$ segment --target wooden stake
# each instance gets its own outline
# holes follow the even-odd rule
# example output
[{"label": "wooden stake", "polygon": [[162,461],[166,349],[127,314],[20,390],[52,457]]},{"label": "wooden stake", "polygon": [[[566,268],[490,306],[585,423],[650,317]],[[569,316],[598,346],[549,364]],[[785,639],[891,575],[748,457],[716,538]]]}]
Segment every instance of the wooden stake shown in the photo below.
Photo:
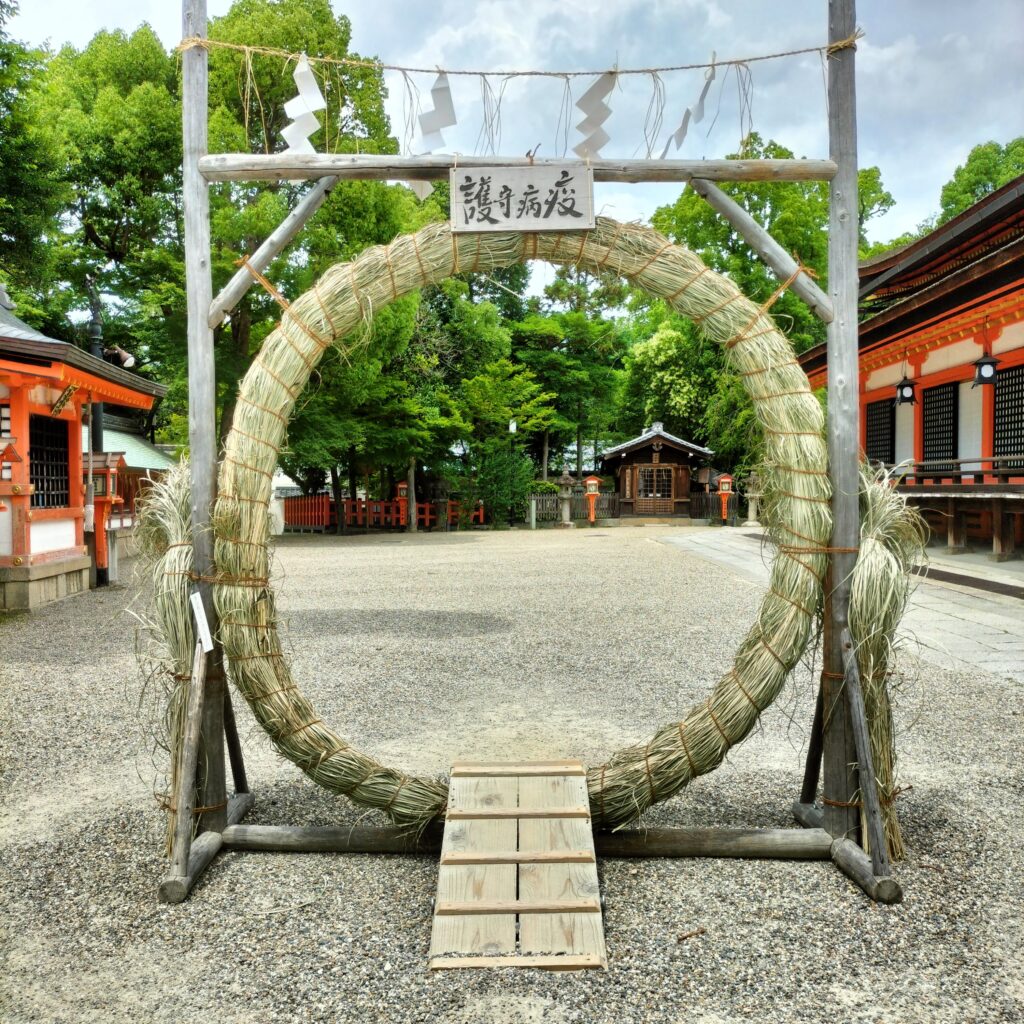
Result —
[{"label": "wooden stake", "polygon": [[849,629],[843,631],[841,638],[845,669],[844,683],[856,745],[859,786],[868,834],[873,875],[880,877],[891,875],[891,869],[878,795],[865,707],[854,647]]},{"label": "wooden stake", "polygon": [[192,839],[195,782],[202,716],[206,658],[201,642],[196,642],[188,694],[185,725],[176,786],[172,795],[175,812],[175,827],[169,876],[183,876],[187,874]]},{"label": "wooden stake", "polygon": [[[848,624],[851,579],[859,540],[859,389],[857,304],[858,286],[858,214],[857,147],[854,49],[850,47],[831,53],[828,60],[828,113],[830,156],[838,167],[830,187],[829,266],[828,282],[834,318],[827,328],[828,392],[828,441],[833,517],[831,569],[826,585],[825,675],[823,756],[824,764],[825,829],[837,838],[857,838],[860,817],[853,803],[857,780],[852,767],[856,754],[848,706],[841,692],[843,665],[840,636]],[[829,0],[829,41],[836,42],[850,38],[856,30],[854,0]]]},{"label": "wooden stake", "polygon": [[[562,167],[574,161],[517,158],[435,155],[409,157],[356,154],[307,154],[281,153],[272,155],[220,154],[206,156],[200,160],[199,169],[209,182],[294,179],[298,180],[330,176],[346,180],[447,180],[452,167],[471,170],[475,167]],[[688,181],[696,177],[712,180],[796,181],[829,180],[836,172],[836,164],[829,160],[622,160],[601,159],[588,161],[596,181],[629,182],[653,181],[670,182]]]},{"label": "wooden stake", "polygon": [[823,730],[823,693],[824,679],[819,685],[813,717],[805,766],[805,771],[801,791],[800,802],[812,806],[816,800],[821,771]]},{"label": "wooden stake", "polygon": [[[338,180],[336,176],[329,176],[321,179],[303,198],[248,260],[248,265],[261,274],[296,236],[324,202]],[[243,266],[231,279],[212,302],[209,310],[208,323],[211,328],[217,327],[237,304],[247,291],[256,281],[248,267]]]},{"label": "wooden stake", "polygon": [[236,793],[248,793],[249,790],[241,745],[229,690],[225,686],[224,693],[224,720],[225,736],[232,776]]},{"label": "wooden stake", "polygon": [[690,187],[705,199],[712,208],[726,219],[770,269],[781,282],[792,280],[788,288],[806,303],[819,319],[827,324],[834,319],[831,301],[806,273],[798,272],[798,263],[762,226],[724,192],[708,180],[697,178],[690,180]]},{"label": "wooden stake", "polygon": [[873,874],[871,860],[856,843],[848,839],[837,839],[832,843],[831,854],[832,858],[837,867],[860,887],[871,899],[884,904],[898,904],[903,898],[902,888],[896,880],[890,877],[878,877]]}]

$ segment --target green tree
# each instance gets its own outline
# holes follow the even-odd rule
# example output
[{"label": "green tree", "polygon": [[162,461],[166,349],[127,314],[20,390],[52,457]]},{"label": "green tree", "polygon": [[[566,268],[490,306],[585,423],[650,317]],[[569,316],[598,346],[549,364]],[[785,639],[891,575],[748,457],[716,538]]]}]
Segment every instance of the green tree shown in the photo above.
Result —
[{"label": "green tree", "polygon": [[18,4],[12,0],[0,0],[0,272],[13,284],[22,286],[31,281],[43,258],[41,241],[57,229],[56,216],[68,193],[61,172],[60,155],[52,135],[33,118],[30,95],[39,85],[45,70],[44,55],[10,39],[5,28],[7,21],[18,11]]},{"label": "green tree", "polygon": [[992,141],[977,145],[970,152],[964,164],[957,167],[952,177],[943,187],[940,194],[940,213],[936,223],[940,225],[952,219],[986,196],[1024,173],[1024,135],[1010,141],[1004,146]]}]

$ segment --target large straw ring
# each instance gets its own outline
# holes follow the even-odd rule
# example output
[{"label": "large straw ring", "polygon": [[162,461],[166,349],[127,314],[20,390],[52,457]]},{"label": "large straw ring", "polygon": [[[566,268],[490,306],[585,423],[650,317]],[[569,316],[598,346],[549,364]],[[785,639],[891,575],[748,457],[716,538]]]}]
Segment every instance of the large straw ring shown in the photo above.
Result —
[{"label": "large straw ring", "polygon": [[682,721],[666,724],[648,741],[617,753],[587,774],[597,825],[614,828],[632,821],[653,802],[667,799],[694,777],[717,768],[730,746],[743,739],[775,697],[809,641],[812,611],[819,606],[831,522],[822,411],[788,342],[764,308],[743,297],[731,281],[706,269],[699,257],[648,228],[601,218],[589,233],[454,235],[446,224],[435,224],[328,270],[313,289],[291,304],[287,320],[264,341],[259,357],[243,379],[219,479],[219,495],[214,517],[216,569],[221,578],[214,588],[231,679],[279,750],[319,784],[365,806],[382,809],[396,823],[418,828],[444,811],[448,789],[444,781],[415,777],[383,766],[354,749],[327,726],[293,682],[277,631],[273,589],[232,582],[266,578],[269,573],[267,502],[271,494],[271,477],[295,403],[329,341],[345,352],[373,343],[366,320],[397,297],[452,276],[456,263],[486,272],[534,258],[618,273],[695,321],[710,340],[724,346],[727,362],[738,373],[765,428],[766,491],[774,521],[787,524],[808,541],[800,553],[778,555],[757,618],[712,691]]}]

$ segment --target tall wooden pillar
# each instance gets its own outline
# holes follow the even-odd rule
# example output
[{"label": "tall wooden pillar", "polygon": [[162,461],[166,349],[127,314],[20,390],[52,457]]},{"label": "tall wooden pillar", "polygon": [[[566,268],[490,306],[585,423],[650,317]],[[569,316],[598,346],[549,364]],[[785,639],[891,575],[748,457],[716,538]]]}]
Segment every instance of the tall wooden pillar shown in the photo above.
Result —
[{"label": "tall wooden pillar", "polygon": [[[859,811],[852,804],[857,787],[855,738],[843,685],[842,633],[848,626],[851,578],[856,556],[851,550],[859,546],[859,387],[857,306],[859,225],[855,75],[855,49],[848,45],[828,56],[828,93],[830,156],[839,167],[830,184],[830,209],[828,286],[835,318],[827,326],[828,390],[828,441],[834,524],[832,538],[831,570],[827,582],[823,693],[824,727],[824,826],[833,837],[857,840],[859,833]],[[854,0],[829,0],[829,42],[836,43],[852,38],[856,30]]]},{"label": "tall wooden pillar", "polygon": [[[216,484],[217,446],[213,336],[208,320],[212,301],[211,254],[208,186],[198,170],[198,159],[207,154],[208,56],[205,47],[187,47],[182,55],[183,167],[183,199],[188,328],[189,429],[194,567],[212,633],[217,629],[209,578],[213,573],[213,537],[209,528]],[[208,662],[204,700],[200,758],[202,807],[211,808],[200,817],[203,829],[221,831],[226,825],[226,789],[223,736],[224,678],[222,653],[217,647]],[[207,36],[207,0],[183,0],[183,39]]]}]

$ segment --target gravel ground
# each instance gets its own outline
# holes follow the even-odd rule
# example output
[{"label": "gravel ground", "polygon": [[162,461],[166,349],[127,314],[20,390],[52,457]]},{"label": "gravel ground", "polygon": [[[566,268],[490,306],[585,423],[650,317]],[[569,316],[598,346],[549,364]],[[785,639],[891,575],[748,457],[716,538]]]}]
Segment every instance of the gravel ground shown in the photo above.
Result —
[{"label": "gravel ground", "polygon": [[[162,824],[151,795],[153,770],[137,723],[138,685],[126,588],[82,595],[34,614],[0,619],[0,1020],[6,1022],[445,1021],[455,1024],[793,1021],[944,1022],[1020,1021],[1024,1015],[1024,834],[1024,694],[1020,684],[979,673],[955,674],[928,666],[902,704],[902,782],[914,787],[900,802],[910,854],[898,871],[907,899],[894,909],[874,906],[829,864],[698,860],[601,862],[609,971],[570,974],[522,971],[426,972],[436,862],[428,858],[233,853],[220,855],[185,905],[158,904]],[[289,620],[295,677],[326,718],[362,748],[406,769],[442,773],[455,758],[580,756],[588,762],[648,734],[705,694],[757,612],[759,586],[661,541],[672,530],[650,528],[284,540],[279,548],[281,609]],[[719,769],[649,816],[650,824],[789,825],[813,698],[812,674],[802,670],[755,734]],[[276,757],[244,708],[238,709],[257,801],[250,822],[338,824],[368,817],[314,787]]]}]

